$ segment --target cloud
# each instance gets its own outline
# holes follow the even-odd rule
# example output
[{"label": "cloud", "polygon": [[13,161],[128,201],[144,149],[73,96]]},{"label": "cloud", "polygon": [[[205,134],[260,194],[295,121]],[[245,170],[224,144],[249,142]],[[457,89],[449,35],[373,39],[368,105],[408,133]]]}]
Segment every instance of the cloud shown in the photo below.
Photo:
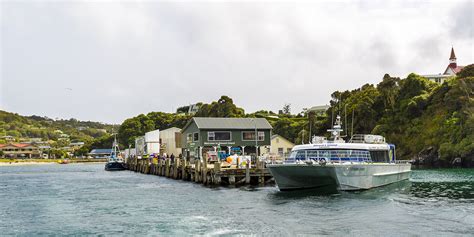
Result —
[{"label": "cloud", "polygon": [[291,103],[294,112],[310,106],[328,103],[332,91],[352,89],[367,83],[377,83],[385,73],[402,77],[411,72],[439,72],[446,62],[446,55],[454,43],[459,58],[471,62],[474,56],[461,53],[472,51],[472,39],[449,37],[444,26],[452,20],[449,13],[463,10],[458,2],[425,2],[421,5],[416,1],[364,1],[352,3],[312,2],[209,2],[205,3],[136,1],[138,2],[76,2],[2,3],[1,41],[2,59],[0,107],[13,112],[118,123],[131,116],[152,111],[174,111],[177,107],[200,101],[207,102],[218,99],[220,95],[230,95],[236,104],[249,112],[261,109],[279,110],[286,103]]},{"label": "cloud", "polygon": [[451,12],[451,17],[452,21],[449,25],[450,29],[450,33],[454,35],[455,37],[464,38],[468,40],[474,40],[474,1],[465,1],[454,8]]}]

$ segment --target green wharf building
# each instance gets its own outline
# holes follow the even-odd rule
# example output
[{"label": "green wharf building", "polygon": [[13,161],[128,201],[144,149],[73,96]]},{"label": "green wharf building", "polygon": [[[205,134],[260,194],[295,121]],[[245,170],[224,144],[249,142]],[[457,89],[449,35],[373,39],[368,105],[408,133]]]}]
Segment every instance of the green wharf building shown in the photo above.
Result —
[{"label": "green wharf building", "polygon": [[272,127],[266,119],[262,118],[212,118],[194,117],[184,127],[181,132],[183,155],[187,157],[201,158],[208,151],[224,151],[229,154],[238,153],[242,155],[253,155],[262,147],[269,147],[271,143]]}]

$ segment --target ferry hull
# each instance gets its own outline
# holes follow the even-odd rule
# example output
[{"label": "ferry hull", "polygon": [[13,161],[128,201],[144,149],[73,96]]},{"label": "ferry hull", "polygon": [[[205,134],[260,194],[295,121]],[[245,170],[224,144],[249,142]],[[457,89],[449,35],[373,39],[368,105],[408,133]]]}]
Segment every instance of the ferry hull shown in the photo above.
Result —
[{"label": "ferry hull", "polygon": [[124,164],[125,163],[117,162],[109,162],[105,164],[105,170],[108,171],[118,171],[125,170],[126,168]]},{"label": "ferry hull", "polygon": [[411,164],[328,164],[324,165],[312,164],[275,164],[268,167],[281,191],[327,187],[333,187],[338,190],[361,190],[368,189],[385,185],[408,179],[410,176],[411,168]]}]

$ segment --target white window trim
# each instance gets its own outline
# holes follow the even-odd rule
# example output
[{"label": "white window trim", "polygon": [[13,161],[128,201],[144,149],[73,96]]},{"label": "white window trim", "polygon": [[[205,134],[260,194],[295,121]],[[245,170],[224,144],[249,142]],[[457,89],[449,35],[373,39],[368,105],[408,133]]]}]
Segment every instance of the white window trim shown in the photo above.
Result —
[{"label": "white window trim", "polygon": [[[199,142],[200,138],[200,136],[199,132],[194,132],[192,135],[192,141],[195,142]],[[198,134],[198,139],[195,140],[195,134]]]},{"label": "white window trim", "polygon": [[[208,131],[207,134],[207,141],[213,142],[215,141],[219,142],[220,141],[232,141],[232,132],[230,131]],[[228,140],[210,140],[209,138],[209,136],[210,138],[209,133],[214,133],[214,139],[215,139],[215,132],[228,132],[230,135],[230,139]]]},{"label": "white window trim", "polygon": [[[187,133],[186,139],[187,143],[192,142],[193,142],[193,134],[191,133]],[[192,139],[189,139],[190,138]]]},{"label": "white window trim", "polygon": [[[264,141],[265,139],[265,132],[263,131],[257,131],[257,137],[258,141]],[[241,137],[242,141],[255,141],[255,139],[244,139],[244,135],[243,137],[244,132],[256,133],[254,132],[256,131],[242,131],[241,133]],[[259,134],[263,134],[262,137],[262,139],[259,139],[260,135],[259,137]]]}]

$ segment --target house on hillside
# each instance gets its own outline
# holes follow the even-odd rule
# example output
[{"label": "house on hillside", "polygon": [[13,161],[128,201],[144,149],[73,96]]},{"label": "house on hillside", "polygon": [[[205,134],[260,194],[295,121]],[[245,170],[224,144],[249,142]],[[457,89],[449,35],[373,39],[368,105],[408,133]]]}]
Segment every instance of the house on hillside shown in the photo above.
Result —
[{"label": "house on hillside", "polygon": [[437,74],[434,74],[420,75],[430,80],[438,83],[442,83],[448,78],[454,76],[461,71],[464,67],[465,66],[458,66],[457,63],[457,59],[455,55],[454,48],[452,47],[448,65],[442,74],[441,73]]},{"label": "house on hillside", "polygon": [[35,145],[26,143],[11,143],[7,144],[0,144],[0,149],[3,153],[3,157],[8,158],[39,158],[41,157],[41,153],[39,148]]}]

